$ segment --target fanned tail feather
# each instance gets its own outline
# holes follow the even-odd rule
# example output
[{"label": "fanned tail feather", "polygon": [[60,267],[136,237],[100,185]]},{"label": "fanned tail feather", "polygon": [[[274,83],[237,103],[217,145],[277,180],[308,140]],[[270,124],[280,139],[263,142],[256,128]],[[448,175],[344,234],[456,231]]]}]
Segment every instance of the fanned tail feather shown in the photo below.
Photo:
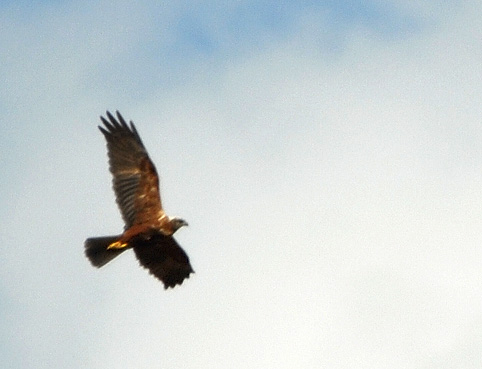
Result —
[{"label": "fanned tail feather", "polygon": [[85,254],[90,261],[94,266],[99,268],[106,264],[130,247],[126,247],[119,249],[106,249],[110,244],[120,239],[120,235],[116,236],[108,236],[104,237],[88,238],[85,242]]}]

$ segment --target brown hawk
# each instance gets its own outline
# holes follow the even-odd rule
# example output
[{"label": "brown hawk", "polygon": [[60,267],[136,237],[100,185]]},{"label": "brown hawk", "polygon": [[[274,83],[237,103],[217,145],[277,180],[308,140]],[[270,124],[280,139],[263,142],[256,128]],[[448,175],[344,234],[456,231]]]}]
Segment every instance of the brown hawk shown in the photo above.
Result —
[{"label": "brown hawk", "polygon": [[165,289],[179,285],[194,272],[191,266],[187,255],[172,236],[180,227],[188,225],[186,221],[180,218],[167,216],[163,210],[159,190],[159,181],[156,169],[150,158],[132,121],[129,126],[117,110],[117,119],[107,110],[107,119],[100,117],[104,125],[99,127],[107,142],[110,171],[113,176],[113,188],[115,192],[117,203],[125,223],[124,231],[121,235],[89,238],[85,242],[85,254],[94,266],[101,267],[126,250],[132,248],[141,265],[149,270],[149,272],[163,282]]}]

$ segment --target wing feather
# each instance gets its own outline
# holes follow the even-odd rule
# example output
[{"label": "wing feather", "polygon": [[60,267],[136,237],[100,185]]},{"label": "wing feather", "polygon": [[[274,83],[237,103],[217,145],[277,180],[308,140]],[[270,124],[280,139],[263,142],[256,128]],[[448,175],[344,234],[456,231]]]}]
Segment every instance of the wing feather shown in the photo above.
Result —
[{"label": "wing feather", "polygon": [[174,287],[183,283],[184,279],[189,278],[189,275],[194,272],[191,266],[187,255],[172,236],[167,236],[160,234],[155,234],[149,240],[139,239],[134,243],[134,251],[141,265],[150,271],[150,273],[163,282],[165,288]]},{"label": "wing feather", "polygon": [[150,158],[132,121],[129,126],[120,113],[116,112],[117,119],[108,110],[106,114],[107,118],[100,117],[104,126],[98,126],[106,139],[107,143],[110,171],[113,176],[113,188],[116,195],[116,200],[127,229],[136,224],[149,223],[155,223],[163,214],[162,205],[159,190],[159,181],[156,169]]}]

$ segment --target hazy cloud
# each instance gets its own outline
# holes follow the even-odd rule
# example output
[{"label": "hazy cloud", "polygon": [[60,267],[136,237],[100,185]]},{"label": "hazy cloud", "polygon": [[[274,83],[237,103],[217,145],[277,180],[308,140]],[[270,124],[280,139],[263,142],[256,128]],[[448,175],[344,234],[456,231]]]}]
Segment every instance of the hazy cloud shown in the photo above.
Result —
[{"label": "hazy cloud", "polygon": [[[0,179],[2,230],[0,293],[2,366],[8,368],[94,367],[203,367],[406,368],[475,367],[480,361],[480,335],[482,278],[479,246],[482,207],[480,163],[482,159],[481,142],[480,5],[474,2],[433,6],[431,2],[373,2],[362,7],[354,2],[229,5],[218,3],[163,6],[147,2],[137,5],[104,2],[88,4],[6,5],[0,16],[7,29],[0,37],[3,55],[0,121],[4,122],[0,153],[5,175]],[[127,253],[101,271],[93,269],[83,255],[83,240],[89,236],[118,233],[123,227],[111,191],[104,142],[96,127],[105,109],[118,110],[134,121],[161,175],[163,199],[169,214],[183,215],[191,225],[176,236],[190,256],[196,274],[181,287],[167,292]]]}]

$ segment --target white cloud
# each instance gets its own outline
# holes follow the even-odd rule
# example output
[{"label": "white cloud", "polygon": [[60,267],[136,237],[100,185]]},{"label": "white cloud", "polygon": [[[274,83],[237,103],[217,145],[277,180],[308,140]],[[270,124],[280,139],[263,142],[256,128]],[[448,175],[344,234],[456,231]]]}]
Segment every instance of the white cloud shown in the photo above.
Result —
[{"label": "white cloud", "polygon": [[[19,128],[16,140],[28,147],[29,157],[20,156],[22,165],[19,185],[10,187],[1,240],[8,246],[2,250],[2,296],[18,311],[5,313],[19,324],[9,323],[10,347],[21,347],[22,360],[13,349],[8,358],[14,367],[88,366],[93,367],[277,367],[340,368],[365,367],[473,367],[480,358],[480,298],[482,273],[478,249],[481,205],[479,163],[481,77],[478,73],[480,28],[475,15],[478,5],[465,6],[451,18],[439,16],[437,27],[395,41],[380,40],[370,30],[360,26],[345,35],[345,47],[334,55],[319,47],[319,35],[307,30],[325,27],[302,15],[292,34],[213,68],[206,60],[193,64],[192,77],[169,89],[159,86],[147,99],[139,95],[129,102],[128,91],[114,92],[103,101],[102,95],[86,96],[99,81],[95,76],[86,89],[76,88],[79,78],[69,78],[68,68],[44,73],[47,63],[58,59],[42,56],[41,78],[12,62],[8,70],[24,77],[13,93],[4,92],[12,103],[34,82],[53,86],[53,93],[27,95],[32,106],[27,112],[16,106],[7,116],[33,120]],[[167,211],[186,217],[191,226],[176,237],[190,255],[196,274],[181,287],[169,292],[136,265],[133,255],[124,255],[103,270],[92,269],[82,255],[82,240],[89,235],[119,232],[122,226],[110,191],[103,137],[95,130],[96,117],[118,97],[125,116],[134,120],[160,172]],[[73,75],[94,77],[90,47],[81,47]],[[129,30],[125,46],[113,54],[132,49],[137,36]],[[98,52],[112,41],[111,27],[105,39],[100,35]],[[68,90],[72,86],[79,101],[78,107]],[[95,19],[103,19],[108,12],[103,7]],[[92,35],[103,28],[94,21]],[[46,113],[30,118],[28,112]],[[79,30],[86,23],[79,17]],[[68,47],[59,54],[70,55]]]}]

